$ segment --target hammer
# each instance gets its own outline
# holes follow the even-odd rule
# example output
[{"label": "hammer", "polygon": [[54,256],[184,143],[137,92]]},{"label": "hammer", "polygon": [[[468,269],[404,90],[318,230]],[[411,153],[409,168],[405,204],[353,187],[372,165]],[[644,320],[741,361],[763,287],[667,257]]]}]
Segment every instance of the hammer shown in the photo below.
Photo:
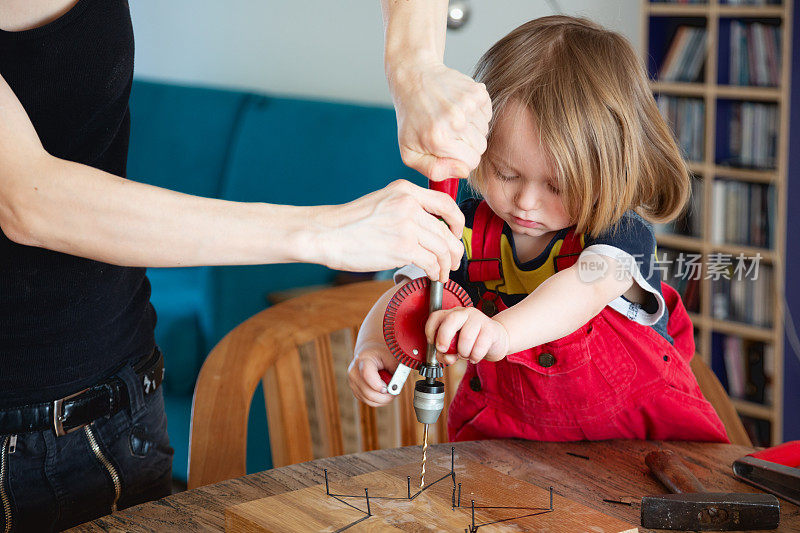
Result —
[{"label": "hammer", "polygon": [[653,451],[646,456],[645,462],[657,479],[675,494],[643,497],[641,503],[641,523],[643,527],[657,529],[719,531],[773,529],[778,527],[780,519],[780,504],[776,497],[770,494],[752,493],[709,493],[679,458],[672,451]]}]

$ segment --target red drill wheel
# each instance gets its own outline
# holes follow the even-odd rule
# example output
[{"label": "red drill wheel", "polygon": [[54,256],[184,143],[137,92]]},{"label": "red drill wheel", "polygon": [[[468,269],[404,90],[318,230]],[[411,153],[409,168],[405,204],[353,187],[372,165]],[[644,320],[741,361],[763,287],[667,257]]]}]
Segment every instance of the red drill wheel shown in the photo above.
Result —
[{"label": "red drill wheel", "polygon": [[[392,354],[400,363],[418,371],[426,360],[427,342],[425,335],[425,325],[429,316],[429,294],[430,280],[426,277],[414,280],[404,286],[391,298],[384,316],[383,323],[384,338]],[[457,307],[472,307],[472,301],[464,289],[453,280],[449,280],[443,287],[442,310]],[[456,353],[457,334],[446,353]],[[447,365],[439,361],[439,368]]]}]

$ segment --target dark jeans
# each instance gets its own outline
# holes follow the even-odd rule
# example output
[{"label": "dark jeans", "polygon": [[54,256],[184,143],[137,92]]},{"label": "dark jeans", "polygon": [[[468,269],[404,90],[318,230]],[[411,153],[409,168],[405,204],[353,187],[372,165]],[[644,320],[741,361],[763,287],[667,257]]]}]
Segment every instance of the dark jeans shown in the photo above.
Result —
[{"label": "dark jeans", "polygon": [[[11,531],[17,532],[58,530],[65,529],[127,507],[170,495],[173,450],[169,445],[162,393],[159,389],[144,397],[131,394],[131,406],[111,416],[98,419],[88,426],[58,438],[52,430],[17,435],[15,448],[11,448],[12,436],[0,434],[1,456],[6,465],[0,498],[5,491],[6,501],[0,501],[0,533],[6,530],[6,516],[10,511]],[[128,369],[119,375],[131,386],[139,383]]]}]

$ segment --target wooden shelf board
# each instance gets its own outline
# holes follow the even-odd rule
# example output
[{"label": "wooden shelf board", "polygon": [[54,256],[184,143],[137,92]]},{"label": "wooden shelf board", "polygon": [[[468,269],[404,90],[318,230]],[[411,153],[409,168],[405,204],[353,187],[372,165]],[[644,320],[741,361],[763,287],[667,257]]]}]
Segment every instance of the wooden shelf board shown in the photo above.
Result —
[{"label": "wooden shelf board", "polygon": [[659,245],[671,248],[678,248],[690,251],[695,251],[700,252],[703,248],[703,241],[699,238],[673,234],[669,233],[656,233],[656,240]]},{"label": "wooden shelf board", "polygon": [[655,3],[651,2],[647,4],[647,11],[652,15],[685,16],[708,16],[709,12],[709,6],[706,4],[691,5],[683,4]]},{"label": "wooden shelf board", "polygon": [[708,170],[709,166],[701,162],[688,161],[687,164],[690,173],[697,175],[705,175],[709,173]]},{"label": "wooden shelf board", "polygon": [[775,170],[760,170],[739,168],[720,165],[716,165],[712,167],[715,176],[743,181],[763,183],[772,183],[777,181],[779,173]]},{"label": "wooden shelf board", "polygon": [[707,88],[705,84],[699,83],[676,82],[668,81],[651,81],[650,85],[652,92],[672,95],[702,97],[706,94]]},{"label": "wooden shelf board", "polygon": [[720,17],[734,17],[757,18],[781,18],[786,14],[785,5],[729,5],[721,4],[717,7]]},{"label": "wooden shelf board", "polygon": [[744,400],[731,398],[731,400],[738,413],[748,416],[771,421],[776,416],[773,407]]},{"label": "wooden shelf board", "polygon": [[654,80],[649,83],[653,92],[672,96],[678,96],[702,98],[706,96],[729,99],[755,101],[778,102],[782,101],[781,89],[777,87],[744,86],[724,84],[707,84],[695,82],[685,82]]},{"label": "wooden shelf board", "polygon": [[730,254],[734,257],[741,253],[746,258],[754,257],[758,254],[761,254],[761,260],[768,263],[774,263],[776,258],[776,253],[773,251],[768,249],[743,245],[720,243],[711,243],[712,250],[715,252]]},{"label": "wooden shelf board", "polygon": [[779,102],[782,100],[781,89],[774,87],[762,87],[748,86],[726,85],[715,85],[710,88],[711,94],[719,98],[749,100],[768,101]]},{"label": "wooden shelf board", "polygon": [[717,332],[724,333],[754,340],[765,342],[773,342],[775,337],[775,332],[773,329],[737,322],[718,319],[710,318],[707,323],[712,330]]},{"label": "wooden shelf board", "polygon": [[695,312],[688,312],[690,319],[695,327],[703,328],[707,327],[706,317],[702,315]]}]

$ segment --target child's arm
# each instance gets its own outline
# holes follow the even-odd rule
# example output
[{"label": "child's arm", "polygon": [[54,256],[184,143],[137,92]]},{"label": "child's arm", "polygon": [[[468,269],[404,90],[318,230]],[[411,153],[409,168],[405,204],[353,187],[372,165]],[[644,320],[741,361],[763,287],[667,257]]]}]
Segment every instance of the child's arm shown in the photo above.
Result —
[{"label": "child's arm", "polygon": [[384,339],[382,328],[383,315],[390,299],[405,283],[400,283],[383,294],[370,310],[360,328],[354,351],[354,357],[348,369],[348,380],[355,397],[368,405],[376,407],[390,403],[394,397],[387,392],[386,385],[379,375],[379,370],[386,370],[392,373],[398,367],[398,362],[391,354]]},{"label": "child's arm", "polygon": [[[561,338],[575,331],[595,316],[614,299],[629,292],[634,284],[630,273],[621,268],[618,261],[609,257],[593,254],[587,257],[582,256],[578,264],[559,272],[548,279],[522,301],[490,318],[474,308],[457,308],[433,313],[426,325],[426,334],[431,343],[435,337],[437,348],[446,350],[456,332],[460,332],[458,347],[459,356],[477,362],[484,358],[493,361],[501,359],[507,355]],[[596,265],[598,261],[605,261],[604,275],[593,281],[584,281],[579,276],[579,265],[585,261],[589,261]],[[455,356],[444,356],[448,363],[454,362]]]}]

